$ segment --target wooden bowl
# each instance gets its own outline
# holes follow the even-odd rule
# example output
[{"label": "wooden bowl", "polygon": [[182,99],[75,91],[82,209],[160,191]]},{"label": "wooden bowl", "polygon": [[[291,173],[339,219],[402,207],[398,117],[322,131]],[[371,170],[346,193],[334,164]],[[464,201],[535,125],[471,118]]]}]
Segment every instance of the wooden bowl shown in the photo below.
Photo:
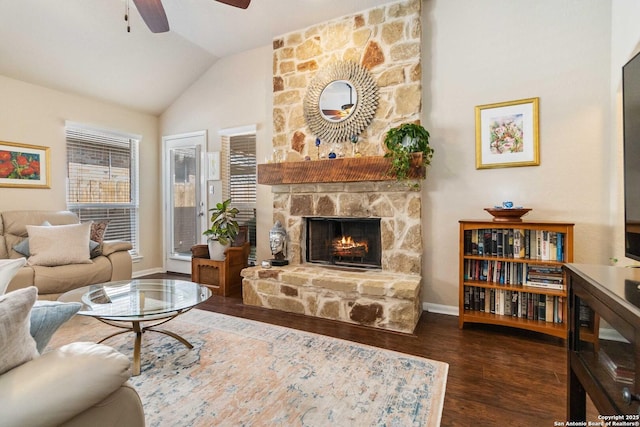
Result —
[{"label": "wooden bowl", "polygon": [[533,209],[529,208],[514,208],[510,209],[500,208],[484,208],[488,212],[494,217],[493,220],[495,222],[522,222],[522,217]]}]

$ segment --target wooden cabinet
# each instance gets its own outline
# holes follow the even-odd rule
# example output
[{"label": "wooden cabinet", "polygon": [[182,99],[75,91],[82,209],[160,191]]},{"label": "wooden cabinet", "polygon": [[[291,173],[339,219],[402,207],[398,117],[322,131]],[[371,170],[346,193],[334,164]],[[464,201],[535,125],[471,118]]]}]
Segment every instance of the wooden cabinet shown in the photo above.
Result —
[{"label": "wooden cabinet", "polygon": [[574,224],[561,222],[502,222],[475,220],[461,220],[459,242],[459,325],[462,329],[465,323],[478,323],[502,325],[535,331],[567,339],[567,299],[566,276],[562,269],[564,263],[573,261],[573,234]]},{"label": "wooden cabinet", "polygon": [[211,290],[214,295],[228,296],[234,294],[242,294],[242,282],[241,271],[248,266],[248,258],[250,251],[250,243],[246,242],[240,246],[228,248],[225,253],[227,257],[222,261],[213,260],[209,259],[209,254],[207,245],[196,245],[192,247],[192,268],[191,281],[205,285]]},{"label": "wooden cabinet", "polygon": [[[640,369],[640,316],[640,269],[598,265],[568,264],[564,267],[567,272],[569,295],[569,328],[567,370],[567,421],[586,421],[586,395],[587,392],[599,413],[612,418],[600,418],[610,425],[640,425]],[[607,327],[598,339],[592,343],[592,335],[585,335],[581,326],[580,309],[584,304],[606,322]]]}]

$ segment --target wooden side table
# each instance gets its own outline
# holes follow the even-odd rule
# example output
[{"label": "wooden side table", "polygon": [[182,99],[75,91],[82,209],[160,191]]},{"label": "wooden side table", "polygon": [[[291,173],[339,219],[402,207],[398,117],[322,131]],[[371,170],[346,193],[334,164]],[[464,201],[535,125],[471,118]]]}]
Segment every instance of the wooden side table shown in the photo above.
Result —
[{"label": "wooden side table", "polygon": [[229,295],[242,292],[242,278],[240,273],[244,268],[248,267],[248,259],[250,251],[250,243],[246,242],[240,246],[227,248],[225,261],[210,260],[207,245],[196,245],[192,247],[192,266],[191,281],[205,285],[211,290],[214,295],[229,296]]}]

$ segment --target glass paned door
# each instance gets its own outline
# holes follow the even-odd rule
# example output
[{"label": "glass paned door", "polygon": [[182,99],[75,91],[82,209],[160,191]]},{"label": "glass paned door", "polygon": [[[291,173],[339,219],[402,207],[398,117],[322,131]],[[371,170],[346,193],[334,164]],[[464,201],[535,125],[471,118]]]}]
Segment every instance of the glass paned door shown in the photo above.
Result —
[{"label": "glass paned door", "polygon": [[165,165],[166,171],[165,198],[167,206],[166,255],[166,267],[167,271],[189,274],[191,270],[191,246],[200,243],[203,229],[203,219],[205,215],[201,161],[207,137],[202,133],[165,137]]}]

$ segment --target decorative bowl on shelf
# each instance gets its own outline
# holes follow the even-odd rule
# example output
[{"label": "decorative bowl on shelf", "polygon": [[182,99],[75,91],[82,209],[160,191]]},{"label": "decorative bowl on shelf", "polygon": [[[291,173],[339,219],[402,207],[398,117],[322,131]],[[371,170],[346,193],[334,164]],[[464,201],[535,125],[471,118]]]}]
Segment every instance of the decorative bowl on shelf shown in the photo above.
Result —
[{"label": "decorative bowl on shelf", "polygon": [[488,212],[494,217],[493,220],[495,222],[522,222],[522,217],[533,209],[529,208],[523,208],[519,207],[515,208],[507,208],[495,207],[493,208],[487,208],[483,209]]}]

